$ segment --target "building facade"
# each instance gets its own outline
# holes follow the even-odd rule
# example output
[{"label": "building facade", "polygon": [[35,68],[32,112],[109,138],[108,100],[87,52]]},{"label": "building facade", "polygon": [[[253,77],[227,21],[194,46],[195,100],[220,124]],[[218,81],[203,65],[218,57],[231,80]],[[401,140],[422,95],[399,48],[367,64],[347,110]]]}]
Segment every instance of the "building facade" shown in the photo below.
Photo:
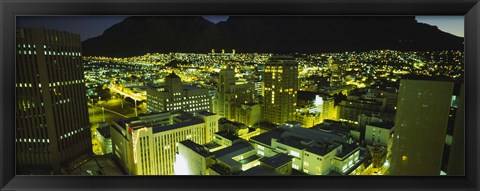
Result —
[{"label": "building facade", "polygon": [[238,122],[242,123],[248,126],[249,127],[254,127],[254,125],[260,122],[262,114],[261,113],[261,108],[260,104],[242,104],[239,110],[238,117]]},{"label": "building facade", "polygon": [[55,174],[62,174],[64,170],[69,171],[68,164],[80,156],[88,156],[92,154],[92,147],[87,105],[86,88],[84,83],[83,64],[81,54],[81,44],[80,35],[52,30],[19,28],[16,34],[16,105],[16,150],[17,174],[27,173],[31,174],[31,169],[44,168],[51,171]]},{"label": "building facade", "polygon": [[263,111],[264,120],[278,125],[290,121],[295,120],[295,108],[297,99],[298,81],[298,63],[291,57],[274,56],[266,63],[264,77],[265,86],[264,91],[264,113]]},{"label": "building facade", "polygon": [[242,104],[253,103],[253,100],[255,92],[255,83],[244,83],[236,82],[235,77],[235,71],[230,68],[226,69],[222,69],[219,74],[219,77],[216,100],[217,104],[215,105],[217,106],[216,111],[218,115],[224,117],[229,120],[234,121],[239,121],[239,112],[242,106]]},{"label": "building facade", "polygon": [[[448,134],[452,127],[464,129],[463,125],[457,125],[459,122],[463,124],[463,116],[459,116],[451,112],[457,110],[463,110],[463,108],[458,108],[457,101],[463,95],[463,91],[459,84],[453,82],[439,81],[415,80],[401,80],[400,85],[397,109],[397,114],[395,124],[395,131],[393,135],[393,140],[391,162],[391,169],[390,171],[392,175],[422,175],[437,176],[441,174],[442,163],[444,163],[444,152],[446,152],[446,138]],[[463,138],[464,134],[458,134],[456,138]],[[464,158],[463,155],[458,157]]]},{"label": "building facade", "polygon": [[194,112],[204,110],[211,111],[211,98],[208,93],[207,89],[184,85],[183,84],[180,77],[174,73],[170,73],[165,79],[165,85],[162,87],[152,87],[147,89],[147,112],[160,112],[178,110],[183,110],[189,112]]},{"label": "building facade", "polygon": [[383,120],[388,121],[395,121],[395,111],[389,110],[386,109],[387,98],[376,98],[378,97],[370,98],[366,98],[363,96],[351,96],[347,96],[347,100],[342,100],[338,107],[338,119],[343,122],[353,123],[354,124],[358,124],[358,119],[361,114],[368,115],[374,115]]},{"label": "building facade", "polygon": [[204,111],[197,112],[195,117],[193,114],[181,111],[155,113],[134,118],[130,118],[117,121],[111,126],[112,142],[112,151],[117,160],[121,163],[122,167],[131,175],[174,175],[174,170],[175,156],[178,151],[178,145],[180,141],[190,140],[198,144],[203,144],[213,141],[214,133],[218,131],[218,115]]}]

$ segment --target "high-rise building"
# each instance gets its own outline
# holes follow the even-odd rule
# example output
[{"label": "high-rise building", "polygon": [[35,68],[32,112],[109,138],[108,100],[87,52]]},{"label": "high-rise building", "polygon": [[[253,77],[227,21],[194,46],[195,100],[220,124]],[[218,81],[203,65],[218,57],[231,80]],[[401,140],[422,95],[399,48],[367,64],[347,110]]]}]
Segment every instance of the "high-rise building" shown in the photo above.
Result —
[{"label": "high-rise building", "polygon": [[[452,82],[416,80],[401,80],[400,85],[394,134],[393,139],[390,174],[395,175],[441,175],[442,164],[448,157],[449,148],[448,137],[451,136],[452,132],[464,127],[458,123],[463,123],[463,112],[454,112],[463,110],[463,106],[459,106],[458,102],[463,103],[462,97],[463,91],[462,85]],[[463,138],[463,134],[457,133],[454,138]],[[457,151],[464,149],[452,145]],[[462,158],[465,156],[457,156]]]},{"label": "high-rise building", "polygon": [[281,124],[295,119],[295,110],[298,86],[298,64],[292,57],[280,56],[274,56],[266,63],[264,75],[265,88],[264,95],[265,93],[264,102],[264,113],[263,111],[264,120],[276,124]]},{"label": "high-rise building", "polygon": [[213,141],[214,133],[218,131],[218,118],[216,114],[204,111],[198,111],[195,115],[181,111],[168,111],[160,113],[151,113],[147,115],[115,121],[111,127],[112,149],[114,156],[128,173],[132,175],[174,175],[174,168],[175,156],[178,151],[178,143],[185,140],[190,140],[198,144],[203,144]]},{"label": "high-rise building", "polygon": [[242,104],[252,103],[253,101],[255,91],[255,87],[253,83],[244,83],[236,82],[235,77],[235,72],[232,68],[228,68],[220,71],[219,75],[219,79],[217,93],[217,105],[216,112],[221,116],[226,118],[232,121],[239,121],[239,112]]},{"label": "high-rise building", "polygon": [[39,169],[45,169],[59,175],[65,170],[69,171],[67,167],[74,160],[82,156],[88,156],[92,153],[91,136],[87,106],[86,89],[84,83],[83,64],[81,54],[81,43],[79,35],[55,30],[19,28],[16,32],[16,103],[16,144],[17,174],[34,173]]},{"label": "high-rise building", "polygon": [[152,87],[147,90],[147,112],[158,112],[178,110],[183,110],[189,112],[194,112],[204,110],[211,111],[211,99],[208,92],[208,89],[187,85],[183,85],[180,77],[174,73],[172,73],[165,77],[165,83],[163,87]]}]

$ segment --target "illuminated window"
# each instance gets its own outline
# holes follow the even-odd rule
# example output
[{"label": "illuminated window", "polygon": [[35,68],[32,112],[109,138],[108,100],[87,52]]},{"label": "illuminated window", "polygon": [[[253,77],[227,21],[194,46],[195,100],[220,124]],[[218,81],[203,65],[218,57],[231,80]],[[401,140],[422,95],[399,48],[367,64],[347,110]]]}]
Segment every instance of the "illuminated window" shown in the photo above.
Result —
[{"label": "illuminated window", "polygon": [[257,152],[258,155],[264,156],[264,152],[259,150]]},{"label": "illuminated window", "polygon": [[291,150],[290,153],[290,155],[297,157],[301,156],[300,155],[299,153],[293,150]]},{"label": "illuminated window", "polygon": [[404,161],[408,160],[408,157],[404,155],[403,157],[402,155],[402,160]]},{"label": "illuminated window", "polygon": [[297,171],[299,168],[299,166],[295,164],[292,164],[292,168],[296,169]]}]

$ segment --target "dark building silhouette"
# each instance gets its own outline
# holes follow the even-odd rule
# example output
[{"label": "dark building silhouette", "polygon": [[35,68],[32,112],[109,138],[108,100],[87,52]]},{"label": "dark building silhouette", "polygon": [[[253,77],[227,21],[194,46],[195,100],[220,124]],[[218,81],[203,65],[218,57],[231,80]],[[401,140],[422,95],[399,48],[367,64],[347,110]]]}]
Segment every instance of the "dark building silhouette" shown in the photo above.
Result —
[{"label": "dark building silhouette", "polygon": [[84,80],[80,35],[52,30],[38,29],[17,29],[16,40],[17,47],[16,60],[16,140],[17,174],[41,174],[45,173],[62,174],[72,169],[71,162],[79,158],[91,156],[92,151],[91,134],[89,126],[86,92]]},{"label": "dark building silhouette", "polygon": [[[448,173],[444,166],[448,164],[451,175],[458,175],[463,174],[464,168],[462,164],[464,157],[462,141],[464,136],[463,131],[463,85],[454,82],[438,81],[414,80],[401,80],[400,86],[395,126],[395,131],[393,135],[393,140],[390,175],[425,175],[435,176],[441,174],[441,170]],[[451,160],[449,164],[447,160]]]}]

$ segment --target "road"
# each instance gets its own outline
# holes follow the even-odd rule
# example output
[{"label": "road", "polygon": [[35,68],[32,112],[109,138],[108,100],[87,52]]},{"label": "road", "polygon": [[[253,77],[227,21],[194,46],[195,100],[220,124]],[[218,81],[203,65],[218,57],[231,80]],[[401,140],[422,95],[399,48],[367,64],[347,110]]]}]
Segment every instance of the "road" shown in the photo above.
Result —
[{"label": "road", "polygon": [[134,94],[132,95],[131,93],[127,93],[123,91],[122,91],[117,88],[112,84],[111,83],[108,87],[115,92],[123,96],[132,98],[134,100],[138,101],[142,101],[146,100],[146,97],[140,94]]},{"label": "road", "polygon": [[97,108],[102,109],[105,111],[110,112],[114,114],[118,115],[124,118],[128,118],[128,116],[122,114],[111,110],[109,109],[107,109],[103,107],[94,106],[89,103],[89,105],[88,103],[89,107],[93,107]]}]

